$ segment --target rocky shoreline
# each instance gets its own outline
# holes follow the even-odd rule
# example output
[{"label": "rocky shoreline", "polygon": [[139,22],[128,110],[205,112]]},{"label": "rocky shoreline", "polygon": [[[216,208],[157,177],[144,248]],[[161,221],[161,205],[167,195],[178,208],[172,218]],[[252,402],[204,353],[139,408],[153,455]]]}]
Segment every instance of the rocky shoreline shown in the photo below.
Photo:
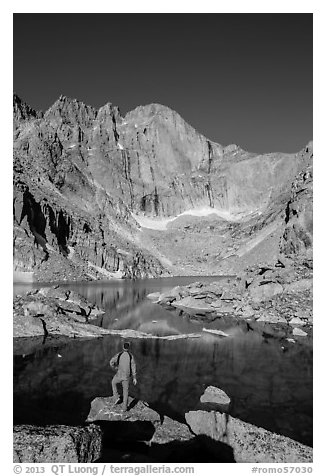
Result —
[{"label": "rocky shoreline", "polygon": [[62,425],[39,427],[28,425],[15,425],[14,430],[14,462],[105,462],[109,461],[140,462],[230,462],[299,463],[312,461],[312,448],[285,437],[232,417],[228,412],[229,398],[222,390],[208,386],[195,409],[186,413],[183,421],[177,421],[159,413],[147,403],[133,398],[129,403],[128,412],[122,412],[119,406],[115,404],[113,397],[97,397],[91,403],[90,411],[84,426],[72,427]]},{"label": "rocky shoreline", "polygon": [[[312,259],[291,260],[280,257],[274,265],[259,265],[246,270],[232,279],[208,283],[199,281],[185,286],[179,286],[162,293],[153,293],[147,296],[153,302],[203,323],[203,331],[222,336],[227,336],[222,330],[207,328],[208,324],[218,325],[220,319],[246,320],[250,326],[265,325],[276,328],[287,328],[287,337],[292,338],[299,338],[312,335],[313,320],[312,303]],[[71,338],[98,337],[109,334],[125,337],[172,339],[201,337],[201,333],[191,334],[183,334],[160,337],[130,329],[117,330],[98,327],[95,320],[106,312],[76,293],[60,285],[33,289],[22,295],[15,296],[13,318],[13,338],[40,336],[66,336]]]},{"label": "rocky shoreline", "polygon": [[229,279],[227,283],[216,282],[208,284],[199,281],[186,286],[178,286],[164,293],[153,293],[147,296],[151,300],[170,309],[178,310],[181,315],[185,314],[198,321],[205,323],[217,323],[221,317],[234,316],[249,322],[292,327],[294,337],[303,337],[311,334],[313,323],[312,300],[312,261],[307,259],[300,262],[281,258],[273,265],[262,265],[256,266],[237,276],[235,280]]},{"label": "rocky shoreline", "polygon": [[43,287],[29,291],[23,295],[19,295],[15,296],[13,306],[13,336],[15,340],[22,338],[41,336],[45,338],[56,336],[65,336],[71,338],[97,338],[106,335],[117,335],[127,338],[147,338],[154,339],[173,340],[189,338],[197,338],[201,335],[194,333],[163,336],[159,336],[131,329],[123,329],[119,330],[102,328],[95,324],[94,320],[99,316],[105,312],[78,294],[63,287],[58,285],[48,287]]}]

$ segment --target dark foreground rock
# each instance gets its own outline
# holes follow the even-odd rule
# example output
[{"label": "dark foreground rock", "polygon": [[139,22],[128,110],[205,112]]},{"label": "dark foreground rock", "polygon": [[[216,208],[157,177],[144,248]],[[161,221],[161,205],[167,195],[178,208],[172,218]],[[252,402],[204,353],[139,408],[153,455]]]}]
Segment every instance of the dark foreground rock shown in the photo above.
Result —
[{"label": "dark foreground rock", "polygon": [[[222,390],[214,387],[208,387],[202,397],[197,410],[186,413],[184,421],[177,421],[157,411],[145,402],[130,397],[128,412],[121,412],[121,405],[115,405],[113,397],[97,397],[91,403],[90,411],[84,426],[66,426],[60,425],[46,426],[14,425],[14,462],[26,463],[105,462],[230,462],[300,463],[312,461],[312,448],[237,419],[215,409],[222,403],[230,400]],[[212,411],[210,405],[215,405]]]},{"label": "dark foreground rock", "polygon": [[13,461],[21,463],[90,463],[95,461],[100,457],[102,444],[102,432],[101,428],[95,425],[90,425],[83,427],[72,427],[61,425],[44,427],[27,425],[14,425],[13,446]]},{"label": "dark foreground rock", "polygon": [[303,463],[312,462],[312,448],[306,446],[288,438],[271,432],[242,421],[227,414],[214,411],[208,411],[199,410],[186,413],[185,418],[192,431],[202,439],[203,444],[210,452],[215,453],[218,447],[217,444],[223,444],[228,446],[232,450],[235,462],[242,463]]}]

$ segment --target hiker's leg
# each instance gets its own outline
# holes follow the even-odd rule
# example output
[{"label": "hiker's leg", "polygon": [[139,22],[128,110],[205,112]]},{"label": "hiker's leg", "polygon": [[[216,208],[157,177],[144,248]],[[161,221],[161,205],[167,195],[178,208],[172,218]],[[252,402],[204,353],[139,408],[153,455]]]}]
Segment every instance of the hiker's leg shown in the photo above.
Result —
[{"label": "hiker's leg", "polygon": [[128,402],[129,384],[129,378],[128,380],[124,380],[122,381],[123,393],[123,410],[127,411]]},{"label": "hiker's leg", "polygon": [[113,396],[116,401],[119,398],[119,394],[117,388],[117,383],[119,383],[119,380],[116,375],[115,375],[112,380],[112,386]]}]

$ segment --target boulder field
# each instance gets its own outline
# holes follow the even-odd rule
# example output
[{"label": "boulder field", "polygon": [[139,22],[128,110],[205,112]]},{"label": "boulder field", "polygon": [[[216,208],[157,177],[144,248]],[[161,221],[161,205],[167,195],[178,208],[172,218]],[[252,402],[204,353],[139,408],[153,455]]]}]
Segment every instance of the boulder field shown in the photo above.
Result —
[{"label": "boulder field", "polygon": [[[27,425],[15,425],[14,430],[14,462],[114,462],[227,462],[250,463],[303,463],[312,462],[312,448],[280,435],[271,432],[235,418],[228,414],[226,405],[230,403],[229,397],[220,389],[208,386],[195,409],[186,413],[183,421],[177,421],[158,412],[147,403],[130,397],[128,412],[122,412],[120,405],[115,403],[113,397],[96,397],[91,403],[90,411],[84,426],[72,427],[62,425],[42,427]],[[220,406],[224,406],[224,413]]]}]

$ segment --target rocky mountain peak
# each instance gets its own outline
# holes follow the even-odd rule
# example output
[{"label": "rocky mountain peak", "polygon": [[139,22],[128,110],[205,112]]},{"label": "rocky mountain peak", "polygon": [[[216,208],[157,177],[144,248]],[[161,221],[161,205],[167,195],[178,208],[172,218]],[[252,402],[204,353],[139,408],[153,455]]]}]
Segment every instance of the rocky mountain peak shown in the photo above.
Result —
[{"label": "rocky mountain peak", "polygon": [[72,99],[65,96],[61,95],[57,101],[44,113],[44,118],[53,125],[58,125],[61,123],[65,123],[72,126],[77,125],[89,127],[93,121],[96,117],[97,113],[96,109],[91,106],[87,105],[80,101],[76,99]]},{"label": "rocky mountain peak", "polygon": [[13,99],[13,113],[14,121],[18,121],[25,120],[34,119],[42,117],[42,113],[33,109],[16,94],[14,92]]},{"label": "rocky mountain peak", "polygon": [[118,122],[122,120],[121,115],[119,107],[115,106],[110,102],[109,102],[104,105],[104,106],[100,107],[97,113],[97,118],[101,123],[104,119],[104,122],[109,116],[114,122]]},{"label": "rocky mountain peak", "polygon": [[158,119],[160,121],[169,122],[175,126],[179,123],[187,124],[178,113],[167,106],[156,103],[136,107],[134,110],[128,112],[124,118],[126,122],[133,122],[137,124],[142,124],[146,122],[150,122],[154,119]]}]

